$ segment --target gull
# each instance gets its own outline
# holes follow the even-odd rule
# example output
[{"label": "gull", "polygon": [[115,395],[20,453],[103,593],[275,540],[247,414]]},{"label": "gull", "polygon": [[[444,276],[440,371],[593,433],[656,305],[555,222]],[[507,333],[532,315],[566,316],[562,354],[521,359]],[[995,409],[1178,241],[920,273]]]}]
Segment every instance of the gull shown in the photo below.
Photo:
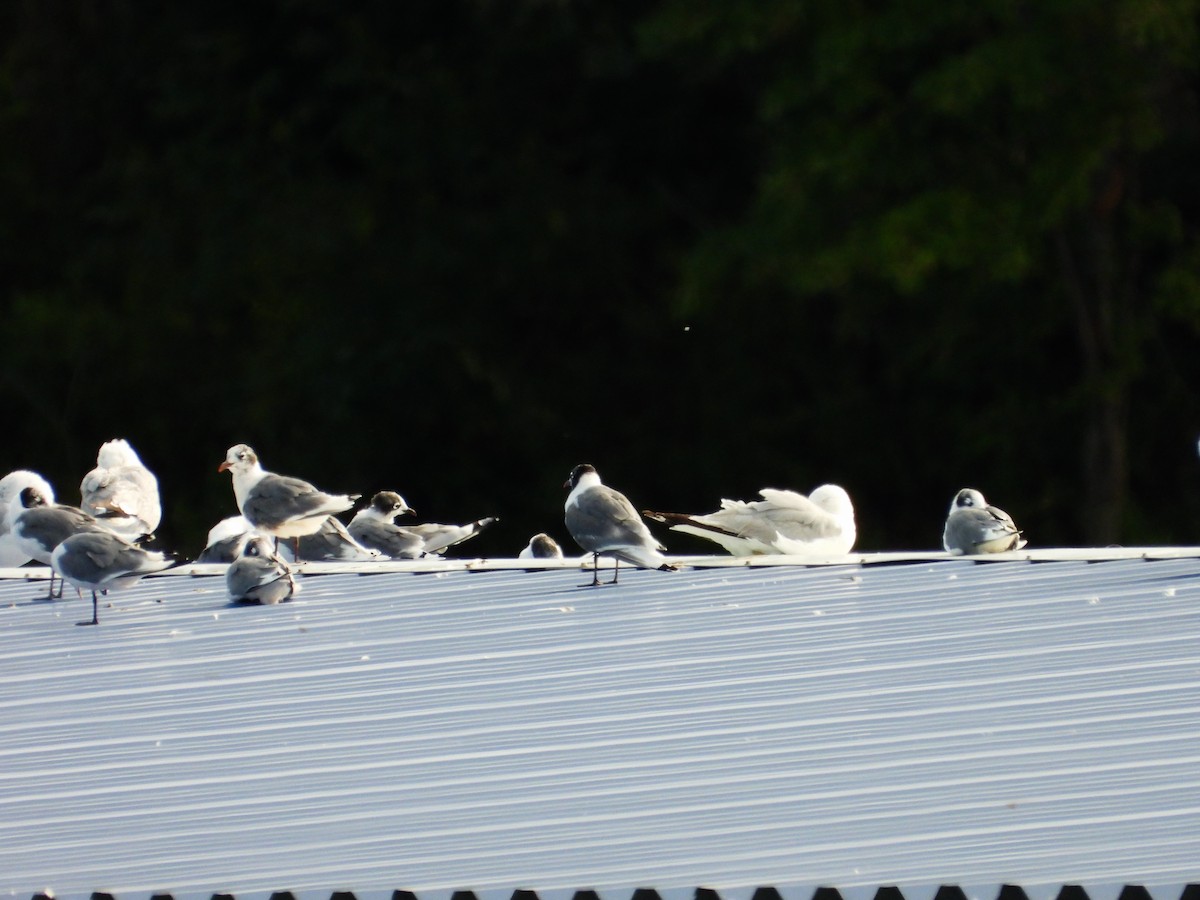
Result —
[{"label": "gull", "polygon": [[974,489],[965,488],[959,491],[952,502],[945,525],[943,537],[943,548],[953,554],[971,554],[990,553],[1021,549],[1027,543],[1011,517],[1004,510],[988,505],[982,493]]},{"label": "gull", "polygon": [[593,555],[593,586],[599,585],[598,562],[600,554],[614,558],[614,577],[610,584],[617,583],[620,560],[636,566],[664,570],[675,570],[661,555],[666,548],[654,538],[626,496],[603,484],[595,468],[587,463],[575,466],[563,487],[571,489],[565,504],[565,525],[578,545]]},{"label": "gull", "polygon": [[243,543],[242,550],[226,572],[226,584],[230,598],[235,602],[247,604],[273,605],[290,601],[293,595],[300,590],[287,563],[274,552],[269,541],[263,536],[249,536]]},{"label": "gull", "polygon": [[157,479],[141,461],[138,455],[125,439],[113,439],[101,445],[97,457],[97,466],[85,475],[81,483],[81,508],[115,533],[129,540],[134,540],[153,533],[160,523],[162,515]]},{"label": "gull", "polygon": [[793,491],[765,488],[759,491],[762,500],[752,501],[721,500],[719,510],[703,516],[645,511],[644,515],[656,521],[671,523],[672,530],[693,534],[719,544],[732,555],[785,554],[816,556],[841,555],[850,551],[857,536],[853,506],[847,492],[838,485],[824,484],[815,489],[807,496]]},{"label": "gull", "polygon": [[561,548],[555,540],[545,533],[538,533],[532,537],[526,547],[522,549],[518,555],[519,558],[562,559],[563,555]]},{"label": "gull", "polygon": [[232,563],[238,556],[253,527],[243,515],[224,518],[208,531],[206,547],[196,559],[196,563]]},{"label": "gull", "polygon": [[[315,533],[299,537],[299,551],[301,559],[311,561],[372,561],[380,559],[381,553],[364,546],[350,535],[345,525],[334,516],[329,516]],[[297,562],[290,545],[285,544],[280,547],[280,555],[286,560]]]},{"label": "gull", "polygon": [[[20,552],[45,565],[51,565],[52,554],[58,546],[68,538],[80,533],[101,531],[111,534],[92,517],[75,507],[53,504],[37,487],[25,487],[17,493],[9,503],[8,516],[12,536]],[[55,572],[52,567],[49,593],[46,599],[57,599],[53,589]],[[62,596],[61,584],[57,598]]]},{"label": "gull", "polygon": [[27,470],[16,470],[4,476],[0,481],[0,567],[19,567],[30,561],[33,557],[18,546],[16,538],[12,532],[9,516],[9,507],[11,502],[24,488],[31,487],[50,503],[54,503],[54,493],[48,482],[40,474]]},{"label": "gull", "polygon": [[129,588],[147,574],[168,568],[174,564],[160,552],[145,551],[102,527],[95,530],[72,535],[60,543],[51,556],[50,565],[64,580],[71,583],[79,591],[91,589],[93,606],[93,619],[89,622],[79,622],[78,625],[99,625],[97,592]]},{"label": "gull", "polygon": [[293,543],[298,546],[298,538],[319,531],[328,517],[351,508],[358,495],[333,495],[322,492],[311,484],[298,478],[272,473],[263,469],[254,450],[246,444],[239,444],[230,448],[218,471],[231,470],[234,493],[240,511],[257,531],[279,538],[293,538]]},{"label": "gull", "polygon": [[392,491],[381,491],[373,497],[371,503],[356,514],[349,526],[349,534],[362,545],[394,558],[409,559],[440,553],[475,536],[499,520],[495,517],[487,517],[462,525],[449,525],[429,523],[399,526],[393,522],[397,515],[415,513],[399,493]]}]

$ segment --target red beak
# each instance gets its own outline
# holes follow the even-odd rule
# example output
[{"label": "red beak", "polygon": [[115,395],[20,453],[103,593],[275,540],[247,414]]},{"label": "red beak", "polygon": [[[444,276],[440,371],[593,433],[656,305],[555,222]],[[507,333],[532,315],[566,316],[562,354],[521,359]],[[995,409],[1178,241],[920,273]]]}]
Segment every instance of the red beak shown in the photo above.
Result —
[{"label": "red beak", "polygon": [[220,464],[217,471],[222,472],[227,470],[231,468],[231,464],[227,461],[225,461]]}]

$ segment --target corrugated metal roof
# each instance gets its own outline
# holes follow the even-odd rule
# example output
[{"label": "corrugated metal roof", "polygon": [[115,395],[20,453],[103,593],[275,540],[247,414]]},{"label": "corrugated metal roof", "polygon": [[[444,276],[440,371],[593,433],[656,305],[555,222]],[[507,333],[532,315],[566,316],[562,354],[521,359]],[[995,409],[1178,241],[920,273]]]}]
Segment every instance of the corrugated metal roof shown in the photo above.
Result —
[{"label": "corrugated metal roof", "polygon": [[578,570],[307,575],[296,603],[275,608],[230,608],[221,578],[154,577],[102,607],[100,628],[74,628],[85,604],[34,602],[42,587],[13,579],[0,584],[0,889],[22,897],[50,887],[61,898],[92,894],[266,897],[276,891],[355,891],[361,900],[404,888],[427,900],[467,888],[488,900],[528,887],[547,900],[591,887],[607,898],[651,886],[666,897],[704,885],[736,898],[770,884],[788,900],[807,900],[816,885],[837,887],[851,900],[890,884],[921,900],[946,883],[991,898],[1005,882],[1026,886],[1032,900],[1079,883],[1097,900],[1115,896],[1123,884],[1145,884],[1159,900],[1200,879],[1200,561],[1188,552],[1153,559],[976,562],[939,558],[857,565],[691,568],[675,573],[623,571],[619,585],[585,590]]}]

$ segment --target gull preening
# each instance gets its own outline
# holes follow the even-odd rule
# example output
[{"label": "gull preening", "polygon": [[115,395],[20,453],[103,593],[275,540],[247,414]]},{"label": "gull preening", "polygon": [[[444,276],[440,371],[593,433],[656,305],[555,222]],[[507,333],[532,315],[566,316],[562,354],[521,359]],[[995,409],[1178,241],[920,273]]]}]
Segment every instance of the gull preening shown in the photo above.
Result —
[{"label": "gull preening", "polygon": [[[72,536],[87,532],[112,533],[100,525],[95,519],[78,508],[52,503],[37,487],[29,486],[20,490],[10,502],[8,509],[10,532],[20,552],[45,565],[51,565],[52,555],[58,546]],[[52,566],[49,591],[46,599],[56,599],[54,588],[55,571]],[[61,584],[57,597],[62,597]]]},{"label": "gull preening", "polygon": [[81,483],[81,508],[115,533],[129,540],[134,540],[152,534],[160,524],[162,513],[157,479],[141,461],[138,455],[125,439],[113,439],[100,446],[97,458],[97,466],[85,475]]},{"label": "gull preening", "polygon": [[25,488],[34,488],[38,494],[50,503],[54,503],[54,492],[49,483],[39,474],[26,470],[16,470],[4,476],[0,481],[0,567],[19,567],[35,558],[20,547],[12,530],[10,519],[9,507],[13,499]]},{"label": "gull preening", "polygon": [[400,515],[416,514],[400,494],[394,491],[382,491],[374,495],[370,504],[359,511],[351,521],[348,530],[351,536],[362,545],[393,558],[410,559],[436,554],[476,536],[483,530],[499,520],[495,517],[487,517],[461,525],[427,523],[399,526],[393,520]]},{"label": "gull preening", "polygon": [[1004,510],[988,505],[982,493],[974,489],[964,488],[955,495],[945,524],[943,536],[943,548],[953,554],[976,554],[1000,552],[1020,549],[1027,544],[1012,518]]},{"label": "gull preening", "polygon": [[256,530],[277,538],[292,538],[295,545],[301,536],[312,534],[320,530],[328,517],[350,509],[359,495],[330,495],[301,479],[269,472],[262,467],[254,450],[246,444],[239,444],[230,448],[218,471],[230,470],[236,500],[240,511]]},{"label": "gull preening", "polygon": [[225,573],[226,585],[231,601],[245,604],[272,605],[290,601],[295,593],[300,590],[287,563],[275,553],[269,540],[259,535],[249,535],[243,538],[241,551]]},{"label": "gull preening", "polygon": [[100,528],[94,531],[81,532],[68,537],[59,544],[51,556],[50,565],[61,577],[79,590],[90,589],[92,594],[93,616],[91,622],[78,622],[79,625],[99,625],[97,592],[128,588],[148,574],[171,567],[174,563],[162,553],[143,550],[106,529]]},{"label": "gull preening", "polygon": [[587,463],[574,467],[563,487],[571,489],[565,504],[565,525],[578,545],[593,555],[593,586],[600,584],[598,576],[598,558],[602,555],[614,558],[614,577],[610,583],[617,583],[619,564],[621,560],[639,567],[674,571],[674,566],[668,564],[662,554],[666,549],[651,533],[626,496],[603,484],[595,468]]},{"label": "gull preening", "polygon": [[703,515],[693,515],[645,511],[644,515],[654,520],[670,524],[672,530],[692,534],[717,543],[734,556],[781,554],[816,556],[834,556],[849,553],[857,539],[853,505],[847,492],[838,485],[824,484],[815,489],[807,496],[794,491],[766,488],[759,492],[763,500],[747,501],[721,499],[719,511]]}]

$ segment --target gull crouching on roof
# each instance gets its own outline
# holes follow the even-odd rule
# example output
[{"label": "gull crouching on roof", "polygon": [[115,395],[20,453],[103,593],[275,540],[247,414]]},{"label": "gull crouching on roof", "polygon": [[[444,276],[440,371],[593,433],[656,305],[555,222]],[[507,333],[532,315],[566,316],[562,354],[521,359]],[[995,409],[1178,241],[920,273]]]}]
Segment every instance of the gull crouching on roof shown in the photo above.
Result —
[{"label": "gull crouching on roof", "polygon": [[853,505],[847,492],[838,485],[826,484],[814,489],[809,496],[788,490],[765,488],[759,492],[763,500],[751,501],[721,500],[719,511],[704,515],[692,515],[645,511],[645,517],[669,524],[673,530],[692,534],[717,543],[734,556],[781,554],[813,556],[834,556],[849,553],[857,539]]},{"label": "gull crouching on roof", "polygon": [[959,491],[953,499],[943,532],[943,548],[953,554],[977,554],[1001,552],[1021,549],[1027,542],[1009,514],[1003,510],[987,504],[983,494],[977,490],[966,488]]},{"label": "gull crouching on roof", "polygon": [[174,563],[160,552],[145,551],[111,532],[103,529],[73,535],[59,544],[52,554],[50,564],[61,577],[79,590],[90,589],[92,594],[93,620],[76,623],[80,625],[99,625],[97,592],[129,588],[145,575],[171,567]]},{"label": "gull crouching on roof", "polygon": [[[239,444],[230,448],[218,471],[231,471],[234,492],[239,509],[255,530],[277,538],[292,538],[294,546],[298,547],[298,538],[319,531],[328,517],[350,509],[359,495],[336,495],[325,493],[306,481],[264,470],[254,450],[246,444]],[[298,548],[295,555],[301,557]]]},{"label": "gull crouching on roof", "polygon": [[545,533],[539,533],[534,535],[526,546],[518,553],[518,558],[527,559],[563,559],[563,554],[561,548],[555,540]]},{"label": "gull crouching on roof", "polygon": [[650,532],[626,496],[603,484],[595,468],[587,463],[574,467],[563,487],[570,491],[565,504],[565,525],[580,547],[593,554],[594,569],[592,586],[599,585],[598,560],[601,555],[612,557],[614,561],[614,577],[610,584],[617,583],[620,560],[639,567],[671,571],[676,568],[667,563],[662,554],[666,549]]},{"label": "gull crouching on roof", "polygon": [[400,526],[393,521],[399,515],[416,513],[396,491],[382,491],[374,495],[370,504],[359,511],[349,524],[348,532],[361,545],[397,559],[412,559],[440,553],[477,535],[483,530],[499,520],[495,517],[487,517],[462,525],[449,525],[429,523]]},{"label": "gull crouching on roof", "polygon": [[81,508],[113,532],[131,541],[152,534],[160,524],[162,513],[157,479],[141,461],[138,455],[125,439],[115,439],[102,444],[97,455],[97,466],[85,475],[81,483]]},{"label": "gull crouching on roof", "polygon": [[230,598],[233,602],[245,604],[272,605],[290,601],[295,593],[300,590],[287,563],[274,552],[269,541],[263,536],[247,536],[238,556],[226,571],[226,585]]}]

